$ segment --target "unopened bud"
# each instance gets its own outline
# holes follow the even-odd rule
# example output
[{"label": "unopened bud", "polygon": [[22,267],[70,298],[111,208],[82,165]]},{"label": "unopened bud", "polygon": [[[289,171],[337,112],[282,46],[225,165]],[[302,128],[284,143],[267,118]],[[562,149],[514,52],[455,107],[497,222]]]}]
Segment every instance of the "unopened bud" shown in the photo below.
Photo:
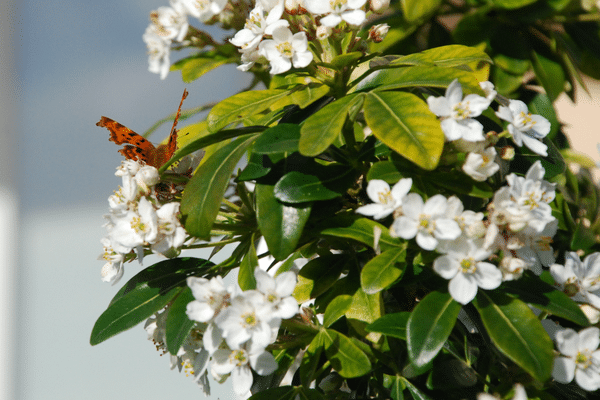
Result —
[{"label": "unopened bud", "polygon": [[385,24],[380,24],[372,26],[369,31],[368,38],[370,40],[371,40],[376,43],[383,41],[386,36],[388,32],[390,27],[389,25],[384,23]]},{"label": "unopened bud", "polygon": [[376,13],[382,13],[388,9],[390,2],[390,0],[370,0],[369,5],[370,3],[370,10]]},{"label": "unopened bud", "polygon": [[327,38],[331,35],[332,31],[332,29],[333,28],[322,25],[317,27],[316,34],[317,39],[322,40]]},{"label": "unopened bud", "polygon": [[579,304],[579,306],[581,310],[586,316],[587,317],[591,324],[595,324],[599,322],[600,320],[600,311],[592,306],[587,304]]},{"label": "unopened bud", "polygon": [[509,161],[514,159],[515,155],[515,151],[513,147],[511,146],[506,146],[500,149],[500,157],[504,160],[505,160]]},{"label": "unopened bud", "polygon": [[286,12],[291,15],[301,15],[307,13],[307,11],[303,6],[302,0],[285,0],[284,4]]},{"label": "unopened bud", "polygon": [[139,170],[135,176],[135,180],[138,187],[142,189],[142,191],[147,192],[149,188],[155,185],[160,181],[160,177],[156,168],[151,166],[144,166]]}]

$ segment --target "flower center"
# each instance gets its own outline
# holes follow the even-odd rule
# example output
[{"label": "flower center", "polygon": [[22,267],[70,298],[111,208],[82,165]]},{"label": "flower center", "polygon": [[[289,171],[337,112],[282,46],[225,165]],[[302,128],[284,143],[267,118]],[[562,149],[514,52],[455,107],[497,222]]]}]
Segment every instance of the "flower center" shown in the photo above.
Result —
[{"label": "flower center", "polygon": [[248,362],[248,358],[245,350],[241,349],[232,352],[229,358],[230,363],[235,365],[238,367],[240,367],[247,364]]},{"label": "flower center", "polygon": [[281,53],[281,55],[285,57],[290,58],[292,57],[292,47],[291,43],[286,41],[286,42],[279,43],[277,46],[277,50]]},{"label": "flower center", "polygon": [[250,312],[242,315],[243,324],[244,328],[251,328],[257,325],[257,320],[256,316],[254,312]]},{"label": "flower center", "polygon": [[390,189],[386,189],[378,193],[378,197],[379,203],[383,204],[385,205],[390,204],[393,202],[393,198]]},{"label": "flower center", "polygon": [[339,12],[344,10],[346,7],[346,0],[330,0],[329,4],[330,4],[331,9],[335,12]]},{"label": "flower center", "polygon": [[517,126],[518,125],[521,129],[526,130],[530,130],[536,123],[536,121],[533,121],[531,113],[526,113],[522,111],[517,117],[515,120]]},{"label": "flower center", "polygon": [[471,113],[469,105],[469,102],[459,102],[453,106],[454,116],[453,114],[454,119],[461,120],[463,120],[469,118]]},{"label": "flower center", "polygon": [[146,224],[142,222],[140,217],[133,217],[131,222],[131,226],[136,232],[137,233],[142,233],[146,232],[147,228]]},{"label": "flower center", "polygon": [[590,355],[586,353],[582,352],[579,352],[575,358],[575,362],[578,368],[583,369],[587,369],[592,363],[592,359]]},{"label": "flower center", "polygon": [[434,232],[435,228],[435,221],[431,220],[431,216],[425,214],[421,214],[419,217],[419,228],[426,231],[431,234]]},{"label": "flower center", "polygon": [[464,274],[471,274],[475,272],[477,268],[476,267],[476,261],[472,258],[466,258],[462,260],[461,260],[460,264],[461,272]]}]

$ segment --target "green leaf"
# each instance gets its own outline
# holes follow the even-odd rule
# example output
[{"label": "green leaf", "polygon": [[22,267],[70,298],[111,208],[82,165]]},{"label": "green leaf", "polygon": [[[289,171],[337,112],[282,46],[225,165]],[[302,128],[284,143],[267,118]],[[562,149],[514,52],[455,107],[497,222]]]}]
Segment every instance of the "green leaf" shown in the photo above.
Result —
[{"label": "green leaf", "polygon": [[468,195],[474,197],[487,199],[493,197],[494,193],[493,188],[488,183],[476,181],[467,176],[463,175],[463,171],[453,171],[455,172],[431,174],[428,179],[435,184],[454,192]]},{"label": "green leaf", "polygon": [[297,391],[293,386],[281,386],[279,387],[274,387],[263,390],[251,396],[248,400],[295,400]]},{"label": "green leaf", "polygon": [[367,124],[372,129],[375,136],[390,148],[422,168],[428,170],[432,170],[437,166],[444,144],[444,135],[439,121],[420,98],[413,94],[402,92],[369,92],[364,105],[364,113]]},{"label": "green leaf", "polygon": [[312,203],[302,203],[291,205],[282,203],[275,197],[273,185],[259,184],[257,183],[255,188],[256,198],[256,215],[259,228],[264,237],[270,252],[273,257],[278,260],[282,260],[289,256],[295,250],[311,211]]},{"label": "green leaf", "polygon": [[273,109],[279,109],[289,105],[296,105],[303,109],[312,103],[328,94],[330,90],[329,86],[315,82],[312,82],[307,85],[295,86],[288,96],[282,98],[272,105]]},{"label": "green leaf", "polygon": [[335,322],[344,315],[352,303],[352,296],[348,295],[339,295],[332,300],[328,305],[324,314],[323,325],[326,328],[328,328]]},{"label": "green leaf", "polygon": [[442,2],[442,0],[401,0],[401,3],[403,14],[406,20],[412,22],[423,19],[427,18],[431,14],[432,14],[438,9]]},{"label": "green leaf", "polygon": [[[406,247],[398,247],[389,249],[375,257],[365,264],[361,272],[360,278],[361,282],[361,286],[366,294],[373,294],[389,287],[402,275],[404,263],[406,255]],[[399,267],[398,263],[402,263]]]},{"label": "green leaf", "polygon": [[218,213],[222,199],[234,169],[247,148],[254,142],[256,135],[240,138],[219,149],[213,156],[200,166],[192,178],[187,184],[181,200],[181,211],[186,231],[191,235],[208,241],[213,223]]},{"label": "green leaf", "polygon": [[482,321],[492,341],[501,352],[539,381],[543,382],[550,378],[553,364],[553,343],[535,315],[526,304],[499,291],[489,292],[479,290],[473,303],[479,312]]},{"label": "green leaf", "polygon": [[389,375],[383,374],[383,386],[390,391],[390,396],[392,400],[403,400],[404,398],[403,391],[406,387],[403,381],[401,376],[396,375],[396,376]]},{"label": "green leaf", "polygon": [[433,66],[411,66],[406,67],[387,69],[379,71],[377,75],[363,84],[359,85],[359,90],[363,91],[371,89],[378,91],[383,91],[414,87],[420,87],[445,88],[455,79],[457,79],[466,93],[470,93],[483,94],[473,73],[458,69],[450,68],[441,68]]},{"label": "green leaf", "polygon": [[455,324],[461,305],[455,301],[449,293],[443,292],[433,291],[420,301],[412,312],[406,327],[408,351],[411,362],[417,367],[424,366],[436,356],[448,338]]},{"label": "green leaf", "polygon": [[295,124],[289,124],[283,123],[267,129],[258,137],[254,145],[253,150],[254,153],[265,154],[292,153],[298,151],[298,144],[300,137],[300,126]]},{"label": "green leaf", "polygon": [[532,52],[532,64],[536,77],[543,86],[552,103],[564,90],[565,74],[561,64],[542,55],[536,52]]},{"label": "green leaf", "polygon": [[589,321],[577,304],[569,296],[530,274],[525,274],[519,279],[514,281],[504,282],[503,289],[505,292],[513,295],[522,301],[532,305],[540,309],[557,316],[568,320],[582,326],[589,326]]},{"label": "green leaf", "polygon": [[365,353],[346,336],[334,330],[323,328],[320,332],[322,342],[325,349],[325,353],[333,368],[344,378],[352,378],[364,375],[371,370],[371,364],[369,359]]},{"label": "green leaf", "polygon": [[401,378],[411,394],[414,400],[431,400],[431,398],[422,392],[407,379],[403,377]]},{"label": "green leaf", "polygon": [[132,327],[145,320],[168,304],[186,285],[186,277],[194,275],[201,275],[206,269],[214,264],[207,260],[192,258],[177,258],[160,262],[141,271],[126,283],[113,298],[108,308],[101,315],[96,322],[91,334],[90,343],[95,346],[111,337]]},{"label": "green leaf", "polygon": [[492,0],[494,4],[500,7],[508,9],[513,9],[520,8],[533,3],[537,1],[538,0]]},{"label": "green leaf", "polygon": [[323,293],[333,285],[338,280],[348,261],[346,256],[334,254],[327,254],[310,261],[302,267],[298,275],[298,281],[292,295],[300,304]]},{"label": "green leaf", "polygon": [[364,100],[364,94],[351,94],[325,106],[307,119],[302,126],[299,147],[300,153],[306,156],[313,157],[318,155],[326,150],[337,138],[341,133],[345,122],[349,113],[361,107]]},{"label": "green leaf", "polygon": [[404,177],[392,161],[381,161],[373,164],[367,173],[367,181],[370,181],[374,179],[378,179],[383,180],[389,184],[394,184]]},{"label": "green leaf", "polygon": [[406,328],[411,312],[399,312],[385,315],[379,318],[365,328],[370,332],[376,332],[381,333],[387,336],[394,337],[399,339],[406,340]]},{"label": "green leaf", "polygon": [[258,265],[258,259],[255,246],[254,245],[254,235],[253,233],[248,250],[243,260],[241,261],[238,276],[238,284],[243,291],[254,289],[256,289],[256,281],[254,273],[255,270]]},{"label": "green leaf", "polygon": [[365,293],[362,288],[359,288],[352,297],[352,304],[346,312],[345,314],[348,319],[354,319],[368,323],[371,323],[378,319],[382,314],[382,309],[383,307],[380,293],[370,294]]},{"label": "green leaf", "polygon": [[231,123],[262,112],[266,110],[273,104],[289,94],[289,90],[277,89],[254,91],[248,91],[237,94],[222,101],[213,107],[207,118],[209,131],[214,133]]},{"label": "green leaf", "polygon": [[196,323],[196,322],[189,319],[186,313],[187,304],[195,299],[189,287],[185,287],[169,307],[166,322],[166,339],[167,349],[171,355],[176,355],[186,339],[189,335]]},{"label": "green leaf", "polygon": [[313,173],[309,172],[305,173],[297,171],[293,171],[286,174],[277,182],[274,188],[275,197],[280,201],[288,203],[302,203],[323,200],[327,200],[342,196],[350,186],[353,181],[356,173],[353,169],[346,166],[336,165],[328,165],[326,166],[319,166]]},{"label": "green leaf", "polygon": [[400,57],[393,61],[390,65],[430,65],[447,68],[483,62],[491,64],[493,61],[485,52],[478,48],[461,45],[447,45]]},{"label": "green leaf", "polygon": [[199,57],[187,59],[185,63],[180,66],[173,66],[177,69],[181,69],[183,82],[188,83],[192,82],[208,72],[228,62],[228,58],[217,56],[215,58]]},{"label": "green leaf", "polygon": [[378,244],[384,251],[391,247],[399,247],[404,245],[399,240],[391,237],[388,228],[377,222],[367,218],[355,216],[349,217],[340,217],[332,219],[328,225],[333,225],[333,227],[327,228],[320,232],[322,235],[354,240],[371,247],[375,246],[374,242],[375,238],[374,234],[374,230],[378,230],[381,234],[379,239]]}]

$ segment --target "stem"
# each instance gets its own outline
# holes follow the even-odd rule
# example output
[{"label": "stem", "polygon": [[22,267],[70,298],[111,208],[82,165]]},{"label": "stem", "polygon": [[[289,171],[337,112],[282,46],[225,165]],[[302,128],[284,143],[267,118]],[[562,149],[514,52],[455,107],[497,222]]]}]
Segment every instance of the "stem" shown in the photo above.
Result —
[{"label": "stem", "polygon": [[206,248],[229,244],[237,242],[239,242],[241,239],[238,237],[230,239],[229,239],[216,242],[209,242],[202,244],[192,245],[185,248],[187,249],[191,249]]},{"label": "stem", "polygon": [[239,206],[234,203],[230,201],[225,198],[223,198],[222,202],[224,203],[229,207],[237,212],[238,212],[242,209]]}]

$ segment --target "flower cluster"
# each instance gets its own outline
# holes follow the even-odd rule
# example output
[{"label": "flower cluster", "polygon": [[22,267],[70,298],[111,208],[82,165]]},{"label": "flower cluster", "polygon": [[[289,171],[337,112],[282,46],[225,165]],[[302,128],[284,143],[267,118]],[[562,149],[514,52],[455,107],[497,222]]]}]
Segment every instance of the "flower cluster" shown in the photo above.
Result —
[{"label": "flower cluster", "polygon": [[[189,303],[186,311],[189,318],[200,323],[207,324],[203,334],[201,353],[205,352],[212,361],[210,370],[213,377],[220,382],[224,381],[228,376],[232,377],[234,391],[241,396],[248,396],[253,380],[252,371],[260,375],[269,375],[277,369],[277,363],[266,347],[276,341],[282,319],[289,319],[298,312],[297,302],[291,295],[297,282],[295,272],[288,271],[273,277],[259,268],[255,268],[256,290],[239,291],[230,286],[226,288],[220,275],[210,279],[194,277],[188,278],[187,283],[191,289],[195,300]],[[194,369],[194,375],[205,373]],[[207,363],[202,368],[207,369]]]},{"label": "flower cluster", "polygon": [[115,175],[122,177],[122,185],[109,199],[110,213],[105,215],[107,234],[102,240],[104,252],[101,256],[106,262],[102,269],[102,280],[114,284],[123,276],[123,263],[126,256],[134,250],[141,264],[144,254],[144,250],[146,246],[154,253],[172,257],[177,255],[187,236],[185,230],[181,225],[178,217],[179,211],[179,202],[171,202],[162,205],[157,197],[154,188],[160,181],[158,170],[154,167],[135,160],[124,160]]},{"label": "flower cluster", "polygon": [[[531,167],[524,178],[513,173],[506,177],[508,185],[501,188],[495,193],[493,200],[488,206],[488,217],[484,219],[484,213],[467,210],[457,196],[447,198],[438,193],[425,201],[418,193],[409,193],[412,183],[410,178],[401,179],[392,189],[385,181],[372,179],[367,186],[367,194],[374,203],[359,207],[356,212],[378,219],[394,214],[394,220],[390,228],[390,235],[408,240],[414,238],[423,250],[436,251],[443,254],[434,261],[433,268],[440,276],[450,280],[449,291],[453,298],[462,304],[467,304],[475,297],[478,287],[484,289],[496,289],[503,281],[516,279],[522,275],[524,269],[530,269],[538,275],[542,272],[542,266],[548,267],[555,262],[551,243],[559,224],[552,214],[549,204],[555,197],[555,185],[543,180],[545,171],[538,160]],[[499,261],[498,267],[487,260],[498,254],[503,257],[495,256]]]},{"label": "flower cluster", "polygon": [[168,74],[170,67],[170,51],[172,42],[181,42],[185,39],[189,26],[187,19],[188,15],[197,18],[203,23],[207,23],[218,16],[225,8],[229,0],[170,0],[170,6],[160,7],[150,13],[150,18],[151,22],[142,37],[147,46],[149,55],[149,70],[150,72],[159,74],[161,79],[165,79]]},{"label": "flower cluster", "polygon": [[569,383],[574,379],[579,386],[585,390],[590,391],[594,391],[600,389],[600,349],[598,349],[600,342],[600,330],[596,327],[590,327],[582,330],[578,333],[572,329],[568,328],[557,332],[555,339],[558,351],[561,352],[559,356],[555,358],[552,375],[554,379],[561,383]]}]

